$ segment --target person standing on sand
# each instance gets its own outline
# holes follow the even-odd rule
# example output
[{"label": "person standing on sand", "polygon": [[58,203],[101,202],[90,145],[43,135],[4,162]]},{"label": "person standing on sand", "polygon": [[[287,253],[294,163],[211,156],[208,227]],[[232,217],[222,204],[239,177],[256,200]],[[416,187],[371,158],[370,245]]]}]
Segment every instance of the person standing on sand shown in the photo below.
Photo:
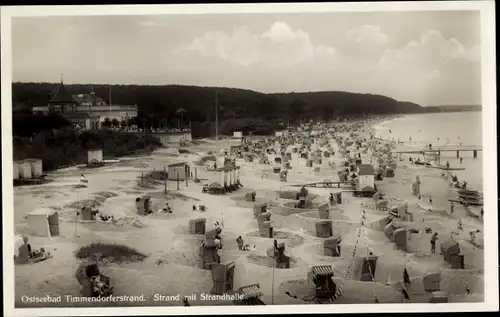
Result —
[{"label": "person standing on sand", "polygon": [[432,198],[433,197],[429,196],[429,202],[431,206],[432,204]]},{"label": "person standing on sand", "polygon": [[481,232],[479,231],[481,230],[477,230],[475,231],[471,231],[470,234],[470,239],[472,243],[475,243],[476,238],[476,234]]},{"label": "person standing on sand", "polygon": [[483,219],[484,213],[484,208],[482,207],[480,211],[480,215],[481,219]]},{"label": "person standing on sand", "polygon": [[430,244],[431,242],[431,253],[434,254],[435,254],[436,248],[436,240],[438,240],[438,234],[436,231],[431,237]]},{"label": "person standing on sand", "polygon": [[464,163],[463,162],[463,158],[461,156],[460,158],[460,164]]},{"label": "person standing on sand", "polygon": [[455,206],[453,202],[451,202],[450,207],[450,214],[451,216],[454,212],[454,210]]},{"label": "person standing on sand", "polygon": [[238,248],[240,251],[243,250],[244,243],[242,237],[240,236],[236,239],[237,245],[238,243]]}]

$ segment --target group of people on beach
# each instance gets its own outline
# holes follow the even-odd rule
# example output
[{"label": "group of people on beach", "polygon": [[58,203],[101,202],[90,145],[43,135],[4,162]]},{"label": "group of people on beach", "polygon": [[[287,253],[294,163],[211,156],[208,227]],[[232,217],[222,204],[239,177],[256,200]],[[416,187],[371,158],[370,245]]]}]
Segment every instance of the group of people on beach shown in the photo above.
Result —
[{"label": "group of people on beach", "polygon": [[18,254],[14,256],[15,262],[19,264],[25,264],[31,262],[38,262],[51,256],[50,252],[46,251],[43,247],[39,249],[33,249],[29,241],[28,237],[24,236],[22,238],[23,243],[18,249]]}]

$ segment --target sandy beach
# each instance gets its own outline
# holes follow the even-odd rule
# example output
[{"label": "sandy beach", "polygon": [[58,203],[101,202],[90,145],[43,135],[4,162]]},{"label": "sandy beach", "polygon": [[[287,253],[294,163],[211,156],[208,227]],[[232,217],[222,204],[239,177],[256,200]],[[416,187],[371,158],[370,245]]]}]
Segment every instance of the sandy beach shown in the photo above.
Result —
[{"label": "sandy beach", "polygon": [[[223,246],[219,253],[221,261],[233,261],[235,265],[233,290],[249,284],[259,284],[263,302],[267,304],[312,304],[307,276],[312,266],[332,265],[337,288],[342,286],[342,293],[332,303],[427,303],[433,294],[424,288],[424,276],[441,274],[440,290],[449,293],[449,302],[478,302],[483,300],[482,220],[470,217],[463,205],[457,204],[452,215],[447,197],[450,186],[440,171],[408,163],[408,156],[396,156],[393,160],[397,165],[393,175],[375,183],[378,191],[384,193],[390,207],[406,204],[413,221],[398,219],[392,221],[400,227],[414,229],[414,233],[409,234],[407,252],[398,249],[384,233],[389,211],[372,209],[373,198],[356,197],[342,188],[307,188],[314,206],[328,202],[329,194],[343,191],[342,203],[334,205],[328,212],[334,231],[342,237],[340,257],[330,257],[323,254],[323,239],[315,235],[315,224],[320,220],[317,207],[287,214],[293,200],[280,198],[279,191],[296,191],[301,188],[292,186],[328,180],[338,181],[338,171],[346,160],[335,137],[342,136],[352,140],[368,140],[374,121],[357,124],[357,136],[352,135],[354,124],[347,124],[344,132],[329,133],[317,138],[310,151],[326,151],[325,143],[336,153],[311,167],[289,145],[286,151],[292,153],[286,182],[280,181],[279,174],[273,172],[275,155],[268,155],[269,165],[236,158],[242,188],[224,195],[213,195],[202,192],[202,185],[220,181],[219,173],[207,170],[197,162],[210,151],[217,158],[217,166],[224,166],[223,150],[241,143],[239,139],[200,140],[183,148],[188,152],[180,155],[177,148],[161,149],[146,157],[121,158],[119,163],[95,169],[66,168],[49,174],[52,182],[43,185],[15,187],[15,230],[17,235],[27,235],[26,215],[40,206],[59,211],[60,235],[52,238],[29,236],[29,242],[33,248],[46,248],[54,257],[36,264],[15,265],[16,307],[36,307],[23,301],[22,296],[59,295],[80,296],[80,285],[74,275],[82,260],[74,256],[80,247],[94,243],[108,243],[128,246],[148,256],[141,261],[116,261],[106,258],[99,264],[104,274],[110,277],[114,285],[114,296],[143,296],[143,301],[107,303],[74,303],[63,299],[61,303],[45,303],[43,307],[58,306],[122,306],[183,305],[178,301],[154,301],[154,294],[188,296],[192,294],[210,293],[213,284],[211,271],[199,268],[198,250],[205,236],[189,234],[189,219],[206,218],[206,231],[214,228],[215,221],[223,223],[222,236]],[[256,192],[256,203],[268,203],[272,224],[277,240],[284,243],[290,260],[290,269],[274,268],[266,252],[273,244],[273,239],[261,237],[253,209],[254,202],[245,201],[245,193]],[[162,181],[146,186],[140,175],[162,170],[173,162],[187,162],[201,181],[168,181],[166,194]],[[373,282],[361,282],[350,269],[353,259],[367,257],[370,252],[378,258]],[[440,253],[440,244],[450,238],[459,243],[460,253],[464,255],[464,269],[452,269]],[[117,224],[75,221],[76,211],[86,205],[93,205],[101,213],[121,220]],[[144,195],[151,196],[153,214],[137,216],[135,199]],[[360,151],[362,163],[377,162],[373,148]],[[412,282],[406,288],[410,299],[403,298],[401,287],[405,267]],[[412,183],[418,174],[421,182],[421,201],[412,194]],[[191,305],[232,305],[232,301],[207,301],[191,300]],[[440,233],[435,254],[431,254],[429,230]],[[239,250],[235,240],[240,235],[251,248],[248,252]],[[469,232],[479,230],[475,245],[471,244]],[[88,181],[85,188],[79,183],[82,171]],[[193,210],[193,205],[206,205],[206,211]],[[172,213],[159,212],[169,203]],[[463,230],[457,230],[457,220],[462,218]],[[425,201],[430,195],[433,201],[431,206]],[[382,142],[375,147],[383,148]]]}]

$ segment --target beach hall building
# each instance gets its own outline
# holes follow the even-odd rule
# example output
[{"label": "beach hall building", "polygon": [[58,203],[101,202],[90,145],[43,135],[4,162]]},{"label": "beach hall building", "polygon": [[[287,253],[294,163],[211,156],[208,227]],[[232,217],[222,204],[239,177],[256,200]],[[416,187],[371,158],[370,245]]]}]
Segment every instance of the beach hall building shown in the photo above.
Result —
[{"label": "beach hall building", "polygon": [[99,129],[103,121],[107,118],[111,120],[116,119],[119,121],[125,121],[137,116],[138,110],[137,105],[112,105],[108,104],[100,97],[93,92],[86,94],[74,94],[70,93],[62,81],[59,86],[52,95],[47,106],[34,106],[32,112],[51,113],[55,113],[59,114],[70,122],[74,128],[91,129]]}]

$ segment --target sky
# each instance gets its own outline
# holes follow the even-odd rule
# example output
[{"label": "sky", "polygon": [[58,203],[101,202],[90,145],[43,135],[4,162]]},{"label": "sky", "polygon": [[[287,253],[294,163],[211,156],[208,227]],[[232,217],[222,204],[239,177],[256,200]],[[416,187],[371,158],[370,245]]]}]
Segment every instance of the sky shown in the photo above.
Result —
[{"label": "sky", "polygon": [[268,93],[339,90],[352,92],[381,94],[403,101],[415,102],[423,106],[446,105],[481,104],[480,15],[478,11],[446,11],[380,12],[347,12],[276,14],[205,14],[130,16],[80,16],[16,17],[12,19],[12,57],[13,81],[32,82],[59,82],[63,73],[64,83],[101,84],[191,85],[242,88]]}]

